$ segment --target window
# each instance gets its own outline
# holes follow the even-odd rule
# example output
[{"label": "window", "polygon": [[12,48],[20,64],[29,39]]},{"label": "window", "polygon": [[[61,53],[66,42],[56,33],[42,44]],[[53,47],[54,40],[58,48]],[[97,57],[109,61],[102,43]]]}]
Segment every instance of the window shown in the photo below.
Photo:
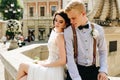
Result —
[{"label": "window", "polygon": [[51,15],[53,16],[56,11],[56,6],[52,6],[51,9]]},{"label": "window", "polygon": [[45,16],[45,7],[40,7],[40,16]]},{"label": "window", "polygon": [[29,11],[30,15],[30,17],[33,17],[33,12],[34,8],[32,7],[31,7],[29,9],[30,13]]},{"label": "window", "polygon": [[109,52],[117,51],[117,41],[110,41],[109,44]]}]

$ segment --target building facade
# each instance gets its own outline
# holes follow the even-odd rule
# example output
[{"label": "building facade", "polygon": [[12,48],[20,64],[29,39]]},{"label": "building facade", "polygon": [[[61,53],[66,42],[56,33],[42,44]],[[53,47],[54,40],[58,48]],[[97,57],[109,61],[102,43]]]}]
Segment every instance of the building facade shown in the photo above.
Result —
[{"label": "building facade", "polygon": [[[53,22],[52,21],[53,19],[53,15],[55,11],[61,9],[65,8],[65,6],[72,0],[23,0],[24,9],[23,20],[23,35],[26,37],[30,37],[30,40],[37,41],[41,40],[45,40],[47,41],[49,37],[49,35],[53,26]],[[86,9],[87,14],[90,21],[94,22],[103,26],[119,26],[120,24],[120,7],[119,0],[111,0],[113,1],[107,0],[80,0],[84,2]],[[96,16],[100,16],[96,18]],[[114,18],[115,16],[115,20]],[[109,4],[111,5],[108,5]]]},{"label": "building facade", "polygon": [[55,11],[61,9],[62,7],[62,1],[60,0],[23,0],[24,9],[23,18],[23,33],[24,37],[30,38],[29,39],[34,41],[35,39],[35,41],[44,40],[48,40],[49,35],[53,26],[53,15]]},{"label": "building facade", "polygon": [[6,30],[6,21],[0,20],[0,38],[1,40],[2,36],[5,36]]},{"label": "building facade", "polygon": [[[24,11],[23,16],[23,35],[28,38],[29,36],[30,38],[30,39],[34,41],[35,39],[35,41],[44,40],[48,40],[48,38],[50,34],[51,30],[53,26],[52,22],[53,18],[53,15],[55,11],[66,7],[64,6],[68,5],[66,4],[72,0],[23,0]],[[83,0],[86,4],[86,8],[88,5],[88,0]]]}]

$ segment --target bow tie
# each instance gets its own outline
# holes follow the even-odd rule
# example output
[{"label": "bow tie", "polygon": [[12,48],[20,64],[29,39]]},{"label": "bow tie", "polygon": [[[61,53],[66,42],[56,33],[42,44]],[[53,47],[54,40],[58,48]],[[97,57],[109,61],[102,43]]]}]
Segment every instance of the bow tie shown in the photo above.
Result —
[{"label": "bow tie", "polygon": [[89,27],[89,25],[87,24],[83,26],[78,26],[79,30],[82,30],[83,28],[88,29]]}]

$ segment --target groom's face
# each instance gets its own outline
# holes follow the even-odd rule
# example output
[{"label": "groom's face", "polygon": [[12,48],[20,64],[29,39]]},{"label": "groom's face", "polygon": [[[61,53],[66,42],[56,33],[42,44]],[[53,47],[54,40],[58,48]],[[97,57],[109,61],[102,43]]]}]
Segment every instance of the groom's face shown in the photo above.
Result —
[{"label": "groom's face", "polygon": [[74,27],[79,27],[77,26],[81,25],[82,20],[81,22],[82,19],[82,15],[81,12],[80,14],[78,10],[74,9],[70,10],[72,11],[67,12],[67,14],[70,19],[71,23]]}]

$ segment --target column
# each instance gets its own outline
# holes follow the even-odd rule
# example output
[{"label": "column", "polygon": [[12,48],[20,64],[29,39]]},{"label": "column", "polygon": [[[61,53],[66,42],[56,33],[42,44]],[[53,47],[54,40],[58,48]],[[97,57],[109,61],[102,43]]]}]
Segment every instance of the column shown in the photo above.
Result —
[{"label": "column", "polygon": [[28,24],[27,20],[23,20],[23,36],[26,37],[28,36]]},{"label": "column", "polygon": [[35,26],[35,41],[38,41],[38,26]]}]

